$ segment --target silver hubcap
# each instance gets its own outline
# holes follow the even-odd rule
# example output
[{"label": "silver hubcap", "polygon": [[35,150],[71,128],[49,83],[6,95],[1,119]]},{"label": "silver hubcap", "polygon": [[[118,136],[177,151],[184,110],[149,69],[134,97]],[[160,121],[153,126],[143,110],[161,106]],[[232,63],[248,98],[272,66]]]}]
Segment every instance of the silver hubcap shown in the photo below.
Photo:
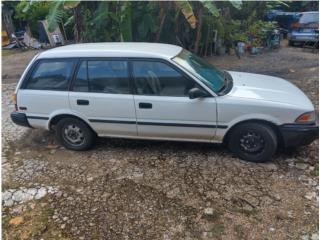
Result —
[{"label": "silver hubcap", "polygon": [[78,146],[84,143],[85,138],[83,133],[81,129],[77,126],[73,124],[69,124],[71,125],[66,125],[63,130],[63,136],[64,140],[65,140],[72,145],[77,146]]},{"label": "silver hubcap", "polygon": [[264,149],[265,143],[262,137],[258,134],[254,132],[247,132],[241,136],[240,141],[240,146],[242,150],[248,153],[255,154],[260,152]]}]

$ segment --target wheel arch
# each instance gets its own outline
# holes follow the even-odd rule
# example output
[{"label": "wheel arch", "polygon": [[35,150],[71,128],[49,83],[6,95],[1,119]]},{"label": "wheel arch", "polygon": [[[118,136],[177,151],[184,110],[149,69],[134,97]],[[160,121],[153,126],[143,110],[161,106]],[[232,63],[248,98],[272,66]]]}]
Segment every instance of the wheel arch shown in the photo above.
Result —
[{"label": "wheel arch", "polygon": [[79,116],[73,114],[67,113],[61,113],[56,115],[51,118],[50,119],[48,123],[48,128],[49,130],[53,130],[55,125],[62,119],[65,118],[74,118],[79,120],[83,122],[96,134],[97,134],[96,132],[89,123],[89,122]]},{"label": "wheel arch", "polygon": [[233,129],[241,124],[246,123],[259,123],[264,124],[270,127],[274,130],[277,137],[278,143],[281,147],[283,144],[283,140],[279,127],[274,123],[270,121],[261,119],[247,119],[249,120],[244,120],[239,122],[235,124],[230,128],[228,130],[224,136],[223,139],[223,143],[227,143],[231,133],[232,133]]}]

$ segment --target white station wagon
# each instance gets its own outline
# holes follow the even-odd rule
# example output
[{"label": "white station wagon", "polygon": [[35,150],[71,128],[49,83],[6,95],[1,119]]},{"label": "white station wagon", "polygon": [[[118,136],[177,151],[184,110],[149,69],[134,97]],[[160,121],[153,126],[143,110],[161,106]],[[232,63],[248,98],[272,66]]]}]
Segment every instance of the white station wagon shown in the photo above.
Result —
[{"label": "white station wagon", "polygon": [[225,143],[237,156],[248,161],[263,162],[271,158],[279,146],[290,147],[309,144],[318,137],[318,120],[313,105],[303,92],[290,83],[280,78],[254,74],[219,70],[202,59],[178,46],[153,43],[90,43],[65,46],[43,52],[34,57],[23,74],[17,86],[15,94],[16,104],[16,111],[11,114],[12,121],[19,125],[50,130],[55,130],[58,141],[66,148],[74,150],[86,150],[92,146],[96,136],[167,140]]}]

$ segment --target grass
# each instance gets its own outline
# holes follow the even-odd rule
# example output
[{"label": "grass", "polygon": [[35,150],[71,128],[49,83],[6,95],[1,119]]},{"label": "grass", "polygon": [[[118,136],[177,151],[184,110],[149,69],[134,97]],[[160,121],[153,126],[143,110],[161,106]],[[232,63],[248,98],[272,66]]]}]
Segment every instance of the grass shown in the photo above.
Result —
[{"label": "grass", "polygon": [[222,224],[217,224],[213,226],[209,232],[209,237],[213,238],[214,239],[220,238],[224,233],[225,229],[224,225]]},{"label": "grass", "polygon": [[247,210],[248,209],[239,208],[235,208],[234,211],[245,215],[248,217],[250,216],[254,216],[257,215],[258,211],[257,209]]},{"label": "grass", "polygon": [[[59,227],[52,223],[49,223],[48,221],[55,211],[47,206],[49,205],[43,206],[38,202],[35,205],[34,209],[29,209],[23,212],[19,215],[11,216],[7,213],[3,219],[2,224],[3,238],[7,240],[14,240],[18,239],[22,240],[31,239],[57,239],[68,240],[72,239],[59,228]],[[16,217],[22,217],[23,221],[19,224],[16,225],[10,224],[10,220]]]},{"label": "grass", "polygon": [[2,49],[2,57],[7,56],[9,56],[17,53],[20,52],[19,50],[15,49],[10,50],[4,49]]},{"label": "grass", "polygon": [[314,170],[310,172],[311,175],[317,177],[319,176],[319,166],[317,163],[314,167]]},{"label": "grass", "polygon": [[243,225],[235,225],[234,228],[235,234],[236,232],[237,239],[245,239],[245,231],[243,227],[241,226]]}]

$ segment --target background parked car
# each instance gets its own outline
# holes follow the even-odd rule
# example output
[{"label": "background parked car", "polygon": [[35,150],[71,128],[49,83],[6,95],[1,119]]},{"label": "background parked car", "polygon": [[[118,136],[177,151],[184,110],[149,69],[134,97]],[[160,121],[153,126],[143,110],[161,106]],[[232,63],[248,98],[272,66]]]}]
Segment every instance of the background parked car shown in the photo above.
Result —
[{"label": "background parked car", "polygon": [[291,24],[292,29],[288,37],[289,41],[289,45],[293,45],[297,42],[302,43],[308,42],[312,43],[316,43],[319,42],[319,12],[304,12],[300,14],[299,15],[298,20]]}]

